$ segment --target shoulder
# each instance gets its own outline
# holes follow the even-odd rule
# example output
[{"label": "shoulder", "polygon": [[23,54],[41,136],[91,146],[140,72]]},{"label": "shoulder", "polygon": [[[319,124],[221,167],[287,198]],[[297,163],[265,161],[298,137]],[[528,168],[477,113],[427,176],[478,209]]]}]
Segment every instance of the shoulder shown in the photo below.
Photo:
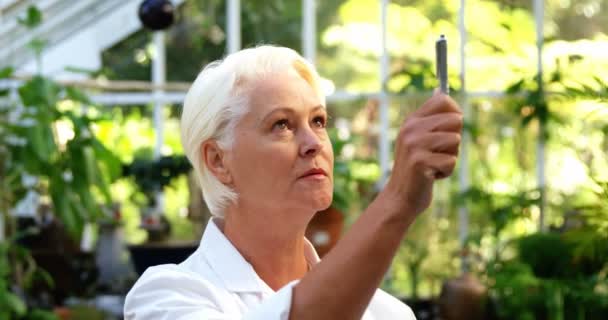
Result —
[{"label": "shoulder", "polygon": [[198,273],[189,270],[186,266],[170,264],[149,267],[137,281],[127,295],[124,307],[124,314],[126,319],[143,319],[150,318],[161,319],[175,315],[181,315],[184,310],[201,310],[220,311],[228,293],[215,281]]},{"label": "shoulder", "polygon": [[164,264],[166,265],[161,265],[150,267],[143,273],[134,285],[127,296],[127,298],[141,291],[180,291],[187,290],[190,288],[197,288],[197,292],[202,288],[214,289],[212,282],[201,274],[192,271],[180,265],[170,264]]},{"label": "shoulder", "polygon": [[398,319],[415,320],[416,318],[410,307],[398,299],[384,291],[380,289],[377,289],[367,309],[374,315],[376,319]]}]

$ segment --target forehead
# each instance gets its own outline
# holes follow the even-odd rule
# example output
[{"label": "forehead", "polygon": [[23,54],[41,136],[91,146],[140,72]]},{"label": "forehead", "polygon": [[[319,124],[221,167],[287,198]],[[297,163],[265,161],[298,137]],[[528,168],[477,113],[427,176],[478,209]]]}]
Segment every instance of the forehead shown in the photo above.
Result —
[{"label": "forehead", "polygon": [[313,109],[322,103],[311,85],[299,75],[287,72],[271,74],[259,79],[252,85],[250,95],[250,107],[253,112],[261,116],[278,108],[291,108],[299,110]]}]

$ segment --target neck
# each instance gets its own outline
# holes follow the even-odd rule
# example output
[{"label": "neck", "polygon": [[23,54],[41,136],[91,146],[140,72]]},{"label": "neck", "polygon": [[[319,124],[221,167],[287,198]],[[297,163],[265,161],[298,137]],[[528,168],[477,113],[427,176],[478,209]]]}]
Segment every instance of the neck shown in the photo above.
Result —
[{"label": "neck", "polygon": [[[253,267],[260,278],[271,288],[276,291],[291,281],[302,278],[309,268],[305,257],[304,248],[305,244],[304,237],[307,221],[297,224],[290,217],[300,217],[307,216],[303,213],[298,214],[290,210],[289,216],[285,217],[285,211],[277,212],[271,212],[266,209],[248,209],[232,207],[226,211],[223,231],[226,236],[242,255]],[[313,217],[314,212],[308,216]],[[289,219],[286,223],[285,218]]]}]

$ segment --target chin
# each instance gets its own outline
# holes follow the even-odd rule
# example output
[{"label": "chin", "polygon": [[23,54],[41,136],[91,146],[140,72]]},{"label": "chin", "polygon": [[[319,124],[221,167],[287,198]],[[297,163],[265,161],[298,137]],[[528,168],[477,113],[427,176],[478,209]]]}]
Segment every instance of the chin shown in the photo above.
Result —
[{"label": "chin", "polygon": [[332,202],[332,195],[326,196],[328,195],[316,195],[312,195],[308,197],[302,198],[297,201],[297,204],[294,204],[294,208],[295,207],[316,213],[317,212],[322,211],[330,207]]},{"label": "chin", "polygon": [[322,211],[330,207],[332,203],[332,194],[328,195],[326,195],[317,197],[312,200],[312,203],[314,203],[314,206],[315,212]]}]

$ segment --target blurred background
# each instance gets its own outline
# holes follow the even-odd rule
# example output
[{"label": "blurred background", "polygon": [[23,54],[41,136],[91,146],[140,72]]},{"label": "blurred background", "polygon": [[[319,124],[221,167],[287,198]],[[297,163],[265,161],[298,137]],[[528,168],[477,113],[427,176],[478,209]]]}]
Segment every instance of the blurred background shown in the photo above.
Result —
[{"label": "blurred background", "polygon": [[411,305],[419,319],[606,319],[608,304],[608,17],[607,0],[449,0],[265,0],[77,0],[1,0],[0,9],[0,319],[121,319],[125,293],[148,265],[180,262],[196,248],[209,214],[183,153],[179,136],[180,107],[187,89],[203,66],[241,48],[271,43],[293,48],[315,64],[324,80],[331,120],[329,128],[336,154],[334,204],[311,222],[307,235],[322,256],[329,250],[382,187],[390,173],[393,144],[400,123],[438,87],[435,72],[435,42],[442,33],[448,38],[448,69],[451,94],[465,110],[464,138],[457,170],[452,177],[436,184],[433,205],[412,225],[381,287]]}]

